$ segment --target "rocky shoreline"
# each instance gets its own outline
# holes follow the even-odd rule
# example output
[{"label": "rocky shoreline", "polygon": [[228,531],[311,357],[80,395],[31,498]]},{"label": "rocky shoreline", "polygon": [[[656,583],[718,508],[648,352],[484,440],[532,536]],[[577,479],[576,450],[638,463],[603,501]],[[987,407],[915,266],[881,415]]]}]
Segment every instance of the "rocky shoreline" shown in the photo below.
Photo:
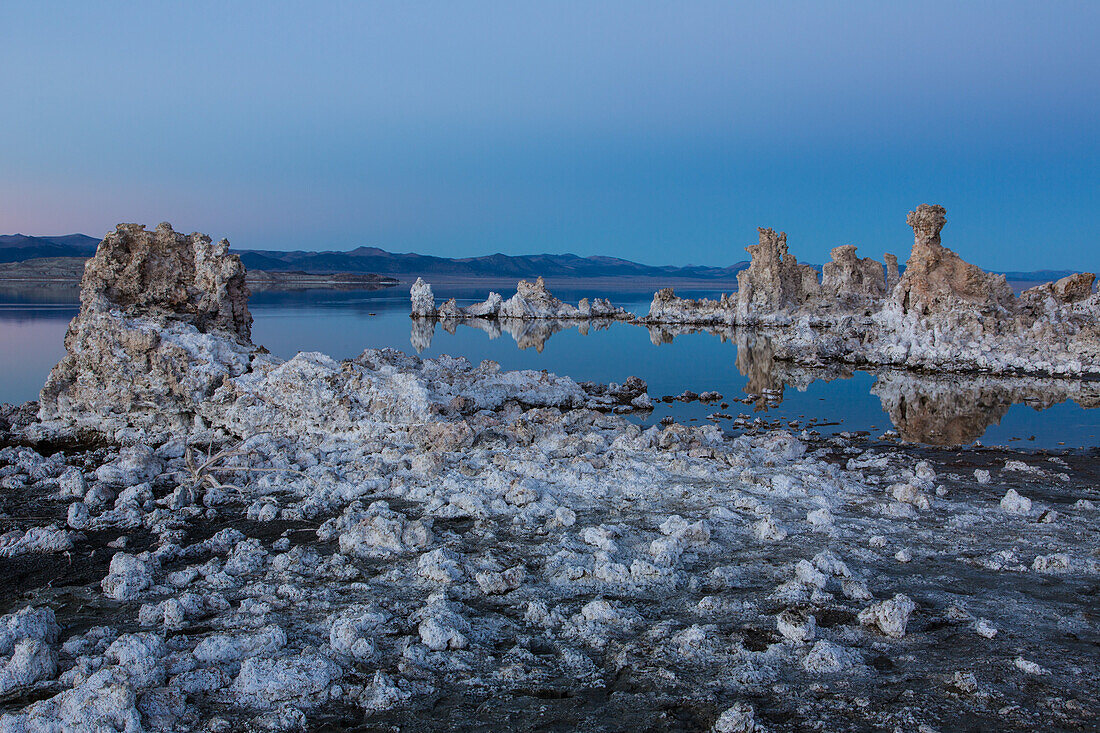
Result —
[{"label": "rocky shoreline", "polygon": [[343,363],[313,352],[280,361],[252,342],[244,268],[223,242],[125,224],[103,241],[82,282],[81,310],[66,336],[67,354],[50,375],[38,404],[0,410],[0,570],[12,580],[0,612],[0,730],[212,730],[533,728],[758,731],[826,729],[1087,729],[1097,726],[1096,626],[1091,603],[1099,578],[1097,465],[1093,456],[934,451],[841,436],[823,440],[785,430],[733,437],[711,425],[641,428],[615,413],[648,409],[652,402],[641,380],[584,385],[542,371],[510,372],[449,357],[427,360],[390,350],[370,350]]},{"label": "rocky shoreline", "polygon": [[[812,366],[836,362],[926,370],[1011,375],[1100,377],[1100,295],[1093,291],[1095,274],[1081,273],[1027,289],[1017,297],[1003,276],[984,272],[942,245],[940,235],[947,218],[943,207],[924,204],[908,214],[907,222],[914,230],[914,246],[902,275],[895,256],[887,254],[885,266],[869,258],[858,258],[853,244],[835,248],[820,277],[814,267],[799,263],[788,251],[786,233],[760,228],[758,244],[745,248],[751,255],[750,266],[738,274],[738,292],[718,299],[682,299],[670,287],[657,291],[646,316],[636,317],[606,302],[591,305],[592,316],[628,320],[645,326],[750,327],[772,339],[776,359]],[[587,317],[582,309],[560,303],[539,283],[522,282],[513,307],[502,306],[499,295],[463,310],[452,302],[437,310],[430,287],[419,279],[412,291],[412,317],[454,319],[489,318],[562,319]]]}]

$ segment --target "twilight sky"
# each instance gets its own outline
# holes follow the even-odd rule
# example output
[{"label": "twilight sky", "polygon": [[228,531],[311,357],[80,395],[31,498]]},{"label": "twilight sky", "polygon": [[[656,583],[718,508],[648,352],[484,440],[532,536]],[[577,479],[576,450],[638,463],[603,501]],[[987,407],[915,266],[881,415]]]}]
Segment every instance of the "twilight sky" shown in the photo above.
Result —
[{"label": "twilight sky", "polygon": [[13,0],[0,4],[0,232],[103,234],[119,221],[172,222],[178,230],[206,232],[246,248],[346,249],[361,245],[450,256],[546,252],[614,255],[654,264],[727,264],[744,259],[760,225],[785,230],[799,260],[821,263],[838,244],[856,243],[863,255],[908,254],[911,241],[904,214],[920,202],[941,203],[949,210],[944,242],[970,260],[993,270],[1100,267],[1100,2],[559,2],[49,2]]}]

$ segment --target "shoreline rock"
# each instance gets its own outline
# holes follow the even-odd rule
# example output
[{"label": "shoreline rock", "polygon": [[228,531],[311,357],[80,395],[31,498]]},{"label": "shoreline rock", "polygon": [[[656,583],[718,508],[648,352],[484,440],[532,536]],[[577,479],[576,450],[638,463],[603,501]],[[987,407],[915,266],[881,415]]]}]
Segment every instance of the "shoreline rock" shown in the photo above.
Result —
[{"label": "shoreline rock", "polygon": [[[851,727],[933,726],[961,717],[987,728],[1030,730],[1048,723],[1056,699],[1059,726],[1090,728],[1098,689],[1088,599],[1099,575],[1095,494],[1080,457],[967,455],[960,475],[953,455],[911,452],[840,435],[823,442],[779,430],[732,437],[713,425],[640,427],[611,412],[647,408],[646,383],[579,384],[566,377],[447,357],[422,359],[392,350],[370,350],[343,362],[312,352],[282,361],[250,343],[239,262],[201,236],[185,237],[159,229],[103,246],[104,262],[86,278],[87,302],[72,332],[103,326],[101,336],[74,338],[41,414],[61,426],[105,424],[103,445],[54,452],[0,445],[0,502],[6,523],[0,567],[13,590],[0,618],[0,688],[8,690],[0,730],[301,730],[324,726],[508,728],[524,715],[554,728],[594,717],[613,728],[651,728],[654,720],[731,731],[779,721],[800,728],[838,720]],[[1,411],[8,431],[33,433],[44,425],[24,409]],[[195,271],[168,271],[142,262],[186,262],[197,248]],[[137,270],[149,285],[137,292],[111,274]],[[172,362],[164,343],[205,345]],[[94,383],[71,373],[82,367],[96,371]],[[71,510],[80,531],[60,530]],[[753,358],[768,359],[765,344],[753,344]]]},{"label": "shoreline rock", "polygon": [[1003,276],[984,272],[942,245],[939,235],[947,219],[943,207],[924,204],[908,214],[907,222],[914,230],[914,245],[904,273],[899,276],[896,258],[888,255],[886,267],[869,258],[858,258],[852,244],[835,248],[819,282],[813,268],[800,264],[787,251],[786,235],[761,228],[760,243],[746,248],[753,257],[749,268],[740,273],[735,309],[732,295],[719,301],[678,299],[669,288],[656,293],[649,314],[638,321],[648,325],[754,326],[762,330],[773,342],[775,359],[818,365],[833,360],[847,363],[1009,375],[1100,376],[1100,294],[1093,293],[1094,274],[1082,273],[1024,291],[1018,299]]},{"label": "shoreline rock", "polygon": [[39,416],[44,423],[58,422],[111,431],[127,427],[147,427],[168,421],[176,428],[186,426],[197,414],[197,406],[228,378],[247,372],[254,348],[250,340],[252,317],[247,308],[249,293],[240,259],[229,253],[226,239],[214,244],[205,234],[178,234],[165,222],[151,232],[136,224],[122,224],[101,242],[94,257],[87,262],[81,285],[81,308],[65,335],[66,354],[48,376],[39,400]]},{"label": "shoreline rock", "polygon": [[543,278],[539,277],[535,282],[522,280],[517,283],[517,293],[505,301],[497,292],[491,292],[485,301],[460,308],[453,297],[437,308],[431,288],[421,277],[410,288],[411,317],[415,319],[437,319],[445,321],[478,319],[501,320],[587,320],[592,319],[615,320],[629,320],[635,318],[632,314],[602,298],[582,298],[576,306],[563,302],[552,295],[546,287]]}]

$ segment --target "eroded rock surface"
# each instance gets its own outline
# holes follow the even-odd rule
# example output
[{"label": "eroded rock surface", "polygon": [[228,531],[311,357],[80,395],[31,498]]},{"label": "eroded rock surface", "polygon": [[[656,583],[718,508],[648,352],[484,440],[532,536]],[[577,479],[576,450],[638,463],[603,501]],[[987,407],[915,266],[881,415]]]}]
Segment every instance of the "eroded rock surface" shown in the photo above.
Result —
[{"label": "eroded rock surface", "polygon": [[434,297],[430,284],[426,283],[422,278],[418,277],[416,281],[412,286],[410,290],[411,306],[411,315],[415,318],[433,318],[436,314],[436,309]]},{"label": "eroded rock surface", "polygon": [[831,250],[831,261],[823,266],[822,275],[822,298],[846,301],[855,301],[866,300],[874,302],[883,298],[886,292],[886,282],[883,265],[871,258],[857,258],[855,245],[844,245]]},{"label": "eroded rock surface", "polygon": [[955,253],[941,244],[940,233],[946,222],[946,211],[942,206],[923,204],[908,214],[906,221],[914,230],[914,245],[903,276],[898,287],[893,293],[894,300],[901,305],[903,312],[922,314],[955,310],[963,303],[982,309],[1010,309],[1015,299],[1011,289],[1003,275],[987,273],[980,268],[964,261]]},{"label": "eroded rock surface", "polygon": [[755,326],[767,330],[777,359],[817,365],[831,361],[940,370],[1042,375],[1079,376],[1100,374],[1100,296],[1092,292],[1094,276],[1085,272],[1028,290],[1018,299],[1002,275],[988,273],[964,260],[941,243],[940,234],[947,220],[942,206],[922,204],[906,218],[914,233],[914,245],[903,275],[899,274],[896,258],[888,254],[886,268],[871,259],[858,257],[852,244],[835,248],[819,282],[812,267],[801,265],[787,251],[786,236],[761,228],[759,244],[745,248],[753,255],[749,268],[739,273],[736,310],[725,295],[720,301],[679,299],[668,289],[656,293],[649,314],[640,321],[648,325]]},{"label": "eroded rock surface", "polygon": [[796,258],[788,252],[786,233],[777,233],[771,229],[759,228],[759,244],[746,247],[751,256],[750,266],[738,274],[738,301],[737,310],[739,322],[746,323],[755,316],[794,309],[820,296],[822,287],[815,269],[811,266],[798,263]]},{"label": "eroded rock surface", "polygon": [[41,394],[39,406],[41,419],[86,426],[101,431],[171,421],[184,425],[193,418],[197,404],[211,395],[225,379],[242,374],[249,366],[251,316],[247,307],[248,292],[244,269],[237,256],[228,254],[228,241],[213,242],[203,234],[177,234],[166,222],[150,232],[140,225],[122,224],[101,242],[94,257],[87,263],[81,287],[81,309],[65,336],[66,355],[51,372]]},{"label": "eroded rock surface", "polygon": [[419,277],[411,291],[413,318],[438,318],[445,321],[471,319],[561,320],[602,319],[631,319],[633,315],[601,298],[592,299],[582,298],[576,306],[563,302],[551,294],[546,286],[543,277],[533,282],[525,280],[518,281],[516,294],[505,301],[497,292],[491,292],[485,302],[459,307],[453,297],[436,309],[430,286]]}]

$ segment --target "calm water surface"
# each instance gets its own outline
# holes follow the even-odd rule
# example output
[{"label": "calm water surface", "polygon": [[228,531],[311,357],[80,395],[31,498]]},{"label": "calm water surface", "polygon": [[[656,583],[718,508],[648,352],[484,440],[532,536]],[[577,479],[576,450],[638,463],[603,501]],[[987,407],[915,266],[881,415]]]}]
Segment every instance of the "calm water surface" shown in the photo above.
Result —
[{"label": "calm water surface", "polygon": [[[368,348],[390,347],[430,357],[446,354],[466,357],[475,363],[490,358],[506,369],[543,369],[582,381],[619,382],[634,374],[646,380],[653,399],[686,391],[719,391],[730,406],[692,402],[659,403],[651,415],[631,418],[651,425],[669,414],[681,421],[714,421],[732,431],[742,429],[716,413],[736,418],[791,421],[824,433],[866,430],[876,434],[896,428],[908,439],[921,442],[1002,444],[1023,448],[1093,447],[1100,443],[1100,411],[1081,406],[1100,404],[1100,384],[1051,380],[1050,387],[965,378],[922,377],[896,371],[877,373],[841,369],[813,370],[772,363],[766,341],[747,334],[688,333],[675,336],[668,344],[645,328],[620,322],[579,328],[576,324],[525,324],[499,332],[492,327],[418,325],[410,320],[407,285],[378,291],[259,292],[249,302],[255,319],[252,339],[283,358],[301,351],[320,351],[339,359],[353,356]],[[64,354],[63,338],[68,322],[78,311],[76,288],[0,292],[0,403],[34,400],[50,368]],[[647,311],[653,291],[558,289],[554,294],[573,303],[581,297],[608,296],[616,303],[641,314]],[[456,297],[461,305],[485,298],[487,287],[436,286],[436,298]],[[716,291],[686,290],[678,293],[690,297],[716,297]]]}]

